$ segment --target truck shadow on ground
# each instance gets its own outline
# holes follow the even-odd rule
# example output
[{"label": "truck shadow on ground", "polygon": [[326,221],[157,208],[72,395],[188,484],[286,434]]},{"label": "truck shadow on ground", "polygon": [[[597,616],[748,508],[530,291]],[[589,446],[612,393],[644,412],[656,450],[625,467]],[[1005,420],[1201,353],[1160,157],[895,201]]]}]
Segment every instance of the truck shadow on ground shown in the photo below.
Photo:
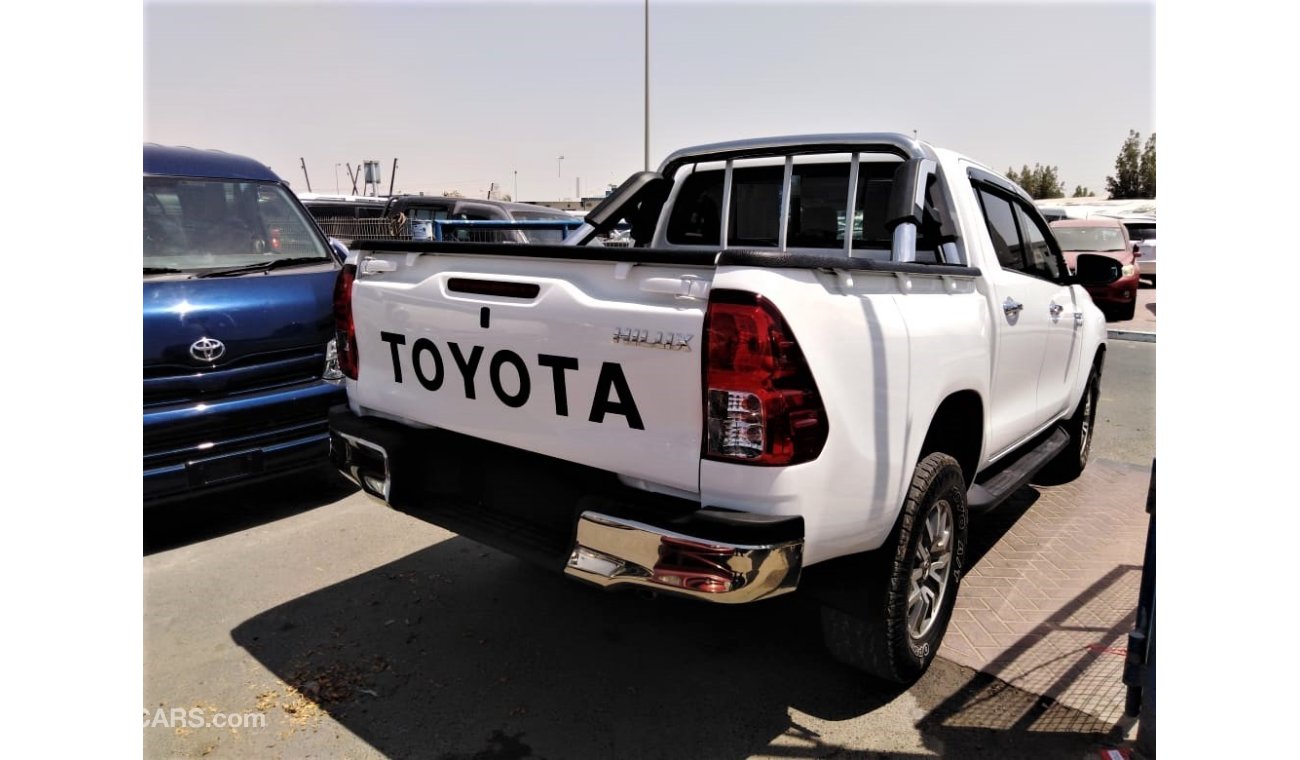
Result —
[{"label": "truck shadow on ground", "polygon": [[1038,500],[1040,493],[1035,486],[1027,486],[1019,489],[999,505],[991,510],[972,513],[969,524],[965,567],[969,569],[975,566],[985,555]]},{"label": "truck shadow on ground", "polygon": [[[1095,735],[972,728],[951,719],[989,687],[973,672],[940,660],[910,691],[872,681],[834,662],[822,649],[815,602],[799,594],[751,606],[725,607],[623,593],[604,593],[550,574],[457,536],[253,617],[232,630],[232,637],[283,683],[266,686],[310,703],[388,757],[447,758],[616,757],[811,757],[837,753],[836,742],[820,735],[816,721],[849,721],[885,708],[903,715],[888,730],[913,737],[898,747],[915,746],[917,731],[928,749],[980,757],[1077,757],[1097,740]],[[1036,497],[1036,491],[1020,498],[1020,514]],[[979,543],[991,546],[997,537],[980,533]],[[1013,524],[1017,502],[1002,516]],[[930,756],[893,751],[891,757]],[[939,707],[943,720],[926,720]]]},{"label": "truck shadow on ground", "polygon": [[145,508],[143,524],[143,553],[147,555],[236,532],[316,508],[340,500],[358,489],[329,466],[281,478]]}]

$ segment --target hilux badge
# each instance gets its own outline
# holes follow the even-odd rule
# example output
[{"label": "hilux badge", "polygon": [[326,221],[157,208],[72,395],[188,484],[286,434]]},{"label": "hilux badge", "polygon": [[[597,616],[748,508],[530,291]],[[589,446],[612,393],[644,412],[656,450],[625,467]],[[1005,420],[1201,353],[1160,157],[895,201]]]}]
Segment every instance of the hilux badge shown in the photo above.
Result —
[{"label": "hilux badge", "polygon": [[192,357],[197,360],[201,361],[210,362],[215,361],[224,355],[226,349],[223,343],[216,339],[204,337],[196,341],[191,345],[189,350]]},{"label": "hilux badge", "polygon": [[619,327],[614,329],[612,339],[614,343],[618,343],[641,347],[658,348],[672,350],[690,350],[690,342],[694,335],[679,333],[646,330]]}]

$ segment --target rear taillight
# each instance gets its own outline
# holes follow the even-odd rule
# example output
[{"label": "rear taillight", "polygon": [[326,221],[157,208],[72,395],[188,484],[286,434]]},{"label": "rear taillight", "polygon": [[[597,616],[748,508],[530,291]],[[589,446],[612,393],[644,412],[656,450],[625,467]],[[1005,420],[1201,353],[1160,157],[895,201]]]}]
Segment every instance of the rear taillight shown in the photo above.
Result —
[{"label": "rear taillight", "polygon": [[705,322],[704,395],[706,426],[703,456],[709,459],[770,466],[791,465],[816,459],[825,444],[828,429],[825,410],[813,378],[791,330],[776,307],[760,295],[743,291],[713,290]]},{"label": "rear taillight", "polygon": [[335,338],[339,368],[346,377],[356,380],[358,376],[358,358],[355,328],[351,305],[352,288],[356,275],[356,265],[349,264],[343,266],[336,281],[333,296],[333,305],[336,337]]}]

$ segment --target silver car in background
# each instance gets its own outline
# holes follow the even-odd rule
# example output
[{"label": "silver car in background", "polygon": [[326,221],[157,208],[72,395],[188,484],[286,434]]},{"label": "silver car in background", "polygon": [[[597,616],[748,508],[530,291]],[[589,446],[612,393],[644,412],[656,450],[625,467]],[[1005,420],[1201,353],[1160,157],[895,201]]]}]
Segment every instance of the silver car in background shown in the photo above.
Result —
[{"label": "silver car in background", "polygon": [[1119,218],[1127,229],[1131,241],[1136,245],[1137,263],[1140,276],[1154,286],[1157,272],[1156,247],[1156,220],[1155,215],[1149,216],[1128,216]]}]

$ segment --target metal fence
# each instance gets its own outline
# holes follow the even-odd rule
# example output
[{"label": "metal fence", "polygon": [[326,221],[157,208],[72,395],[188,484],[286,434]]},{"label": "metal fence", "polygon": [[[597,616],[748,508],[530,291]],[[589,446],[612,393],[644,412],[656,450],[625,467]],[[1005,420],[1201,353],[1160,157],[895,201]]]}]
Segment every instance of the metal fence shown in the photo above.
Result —
[{"label": "metal fence", "polygon": [[320,228],[327,236],[335,238],[346,244],[357,239],[410,239],[409,233],[400,236],[392,219],[381,218],[327,217],[317,219]]}]

